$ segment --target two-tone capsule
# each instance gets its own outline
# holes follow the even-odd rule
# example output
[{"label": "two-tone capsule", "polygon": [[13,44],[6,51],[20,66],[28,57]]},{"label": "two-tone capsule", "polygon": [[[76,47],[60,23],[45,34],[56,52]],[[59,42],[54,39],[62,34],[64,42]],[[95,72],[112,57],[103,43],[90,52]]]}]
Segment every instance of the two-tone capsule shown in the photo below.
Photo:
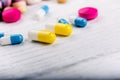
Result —
[{"label": "two-tone capsule", "polygon": [[12,45],[19,44],[23,42],[23,36],[20,34],[13,34],[15,35],[5,36],[0,38],[0,44],[3,45],[10,45],[11,44]]},{"label": "two-tone capsule", "polygon": [[35,18],[38,20],[42,19],[42,17],[43,19],[45,15],[48,14],[49,10],[49,7],[46,5],[45,5],[41,6],[41,7],[35,14]]},{"label": "two-tone capsule", "polygon": [[81,27],[82,28],[86,26],[87,24],[87,20],[84,18],[71,16],[69,19],[70,22],[74,25],[78,27]]},{"label": "two-tone capsule", "polygon": [[72,26],[70,24],[56,23],[50,23],[46,24],[46,29],[52,31],[56,33],[54,34],[65,36],[69,36],[72,32]]},{"label": "two-tone capsule", "polygon": [[58,21],[58,23],[69,24],[69,22],[65,19],[63,18],[59,18]]},{"label": "two-tone capsule", "polygon": [[56,36],[55,33],[47,30],[43,30],[37,31],[33,30],[28,32],[28,36],[30,40],[35,41],[46,43],[52,43],[56,40]]},{"label": "two-tone capsule", "polygon": [[4,37],[5,36],[7,35],[4,33],[0,33],[0,38]]}]

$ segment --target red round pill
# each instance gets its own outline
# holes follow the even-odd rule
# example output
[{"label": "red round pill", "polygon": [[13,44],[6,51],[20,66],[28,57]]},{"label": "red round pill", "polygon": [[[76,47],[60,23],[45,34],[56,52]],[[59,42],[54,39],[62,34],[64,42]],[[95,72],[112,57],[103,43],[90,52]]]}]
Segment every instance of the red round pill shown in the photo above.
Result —
[{"label": "red round pill", "polygon": [[21,16],[21,11],[16,8],[10,8],[8,9],[3,11],[2,14],[2,18],[4,22],[10,23],[15,22],[19,20],[20,20]]},{"label": "red round pill", "polygon": [[90,20],[95,19],[98,15],[98,10],[96,8],[92,7],[86,7],[79,9],[78,12],[79,17],[86,18],[84,19]]}]

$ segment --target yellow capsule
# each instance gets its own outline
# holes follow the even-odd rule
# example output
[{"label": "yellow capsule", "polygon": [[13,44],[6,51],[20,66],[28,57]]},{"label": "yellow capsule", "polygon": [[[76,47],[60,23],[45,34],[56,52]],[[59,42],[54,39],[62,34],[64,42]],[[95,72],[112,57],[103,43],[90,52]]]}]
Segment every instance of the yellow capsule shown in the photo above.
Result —
[{"label": "yellow capsule", "polygon": [[45,43],[52,43],[56,40],[56,36],[54,32],[49,31],[45,30],[42,30],[38,31],[29,31],[28,34],[29,39],[34,40],[32,41],[37,41]]},{"label": "yellow capsule", "polygon": [[72,32],[72,26],[69,24],[58,23],[54,24],[55,23],[51,23],[46,25],[46,29],[54,32],[58,35],[69,36]]}]

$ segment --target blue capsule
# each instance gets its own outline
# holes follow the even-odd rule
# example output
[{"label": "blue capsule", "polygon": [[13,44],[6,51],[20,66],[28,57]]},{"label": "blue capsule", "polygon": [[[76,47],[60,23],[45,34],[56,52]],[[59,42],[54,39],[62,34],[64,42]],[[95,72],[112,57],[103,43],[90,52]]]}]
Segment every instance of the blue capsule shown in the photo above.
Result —
[{"label": "blue capsule", "polygon": [[14,34],[16,35],[11,35],[10,37],[11,43],[12,45],[17,44],[19,44],[23,42],[23,36],[20,34]]},{"label": "blue capsule", "polygon": [[7,45],[11,44],[12,45],[19,44],[23,42],[23,36],[20,34],[16,34],[8,36],[7,36],[0,38],[0,44],[3,45]]},{"label": "blue capsule", "polygon": [[40,8],[44,10],[46,14],[49,12],[49,7],[46,5],[44,5]]},{"label": "blue capsule", "polygon": [[58,23],[69,24],[69,23],[66,19],[60,18],[58,21]]},{"label": "blue capsule", "polygon": [[87,20],[85,18],[77,17],[71,17],[70,20],[72,24],[78,27],[82,28],[86,26],[87,24]]},{"label": "blue capsule", "polygon": [[2,36],[3,38],[5,34],[4,33],[0,33],[0,39]]},{"label": "blue capsule", "polygon": [[44,6],[41,6],[39,10],[35,12],[34,17],[35,18],[37,19],[35,20],[40,20],[44,18],[48,13],[49,11],[49,7],[46,5],[42,5]]}]

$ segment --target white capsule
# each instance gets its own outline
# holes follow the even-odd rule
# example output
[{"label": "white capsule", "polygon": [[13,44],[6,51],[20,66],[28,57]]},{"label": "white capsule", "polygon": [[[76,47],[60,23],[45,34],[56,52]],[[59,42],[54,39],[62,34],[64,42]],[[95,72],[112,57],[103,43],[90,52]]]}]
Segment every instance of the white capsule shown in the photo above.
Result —
[{"label": "white capsule", "polygon": [[27,4],[31,5],[36,4],[41,2],[41,0],[26,0]]},{"label": "white capsule", "polygon": [[23,42],[23,36],[20,34],[16,34],[8,36],[7,36],[0,38],[0,44],[3,45],[7,45],[11,44],[12,45],[19,44]]},{"label": "white capsule", "polygon": [[0,38],[4,37],[5,36],[9,36],[9,34],[4,33],[0,33]]},{"label": "white capsule", "polygon": [[35,16],[34,17],[38,20],[39,20],[43,19],[46,14],[48,14],[49,8],[47,5],[45,5],[41,6],[41,8],[34,14]]}]

